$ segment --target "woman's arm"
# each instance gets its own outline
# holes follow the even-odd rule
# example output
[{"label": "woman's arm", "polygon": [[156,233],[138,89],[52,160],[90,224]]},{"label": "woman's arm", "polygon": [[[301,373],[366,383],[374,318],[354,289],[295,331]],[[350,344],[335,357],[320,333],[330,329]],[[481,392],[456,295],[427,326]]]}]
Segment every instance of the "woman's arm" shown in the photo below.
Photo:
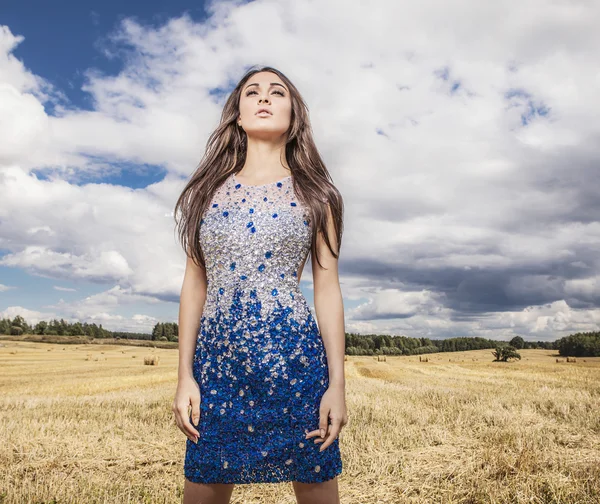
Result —
[{"label": "woman's arm", "polygon": [[[338,260],[332,255],[319,232],[317,239],[317,248],[319,255],[319,260],[326,269],[322,269],[315,260],[311,258],[314,288],[314,302],[318,325],[326,350],[328,362],[330,386],[334,385],[345,387],[344,365],[345,343],[345,328],[343,302],[338,273]],[[339,256],[338,246],[331,211],[328,205],[328,237],[333,248]]]},{"label": "woman's arm", "polygon": [[195,264],[192,259],[188,256],[186,264],[186,268],[180,296],[179,317],[179,360],[178,375],[179,379],[185,376],[192,376],[192,366],[197,340],[197,336],[206,298],[207,286],[207,281],[205,269],[200,266]]},{"label": "woman's arm", "polygon": [[191,405],[191,417],[194,425],[198,425],[200,414],[200,388],[193,375],[193,361],[196,347],[197,337],[207,292],[207,282],[205,269],[195,264],[188,255],[180,297],[179,320],[179,346],[178,384],[172,408],[177,426],[193,443],[198,441],[199,433],[190,422],[190,414],[188,410]]},{"label": "woman's arm", "polygon": [[[321,444],[320,451],[326,449],[338,436],[341,430],[348,422],[345,400],[345,377],[344,372],[345,332],[343,302],[338,273],[338,260],[331,253],[320,233],[317,234],[317,248],[319,255],[319,260],[325,269],[321,268],[315,259],[311,259],[312,263],[314,290],[314,302],[318,325],[324,343],[328,364],[329,386],[321,398],[319,413],[319,429],[306,434],[306,438],[321,435],[314,441]],[[331,211],[328,205],[327,230],[328,237],[334,251],[339,255],[339,250]],[[331,425],[327,420],[331,418]]]}]

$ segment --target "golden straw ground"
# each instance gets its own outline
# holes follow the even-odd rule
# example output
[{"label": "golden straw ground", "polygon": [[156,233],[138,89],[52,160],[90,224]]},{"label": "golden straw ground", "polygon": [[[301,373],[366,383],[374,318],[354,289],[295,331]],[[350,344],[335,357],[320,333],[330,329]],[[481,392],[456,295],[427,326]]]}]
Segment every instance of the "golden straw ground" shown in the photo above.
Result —
[{"label": "golden straw ground", "polygon": [[[345,471],[339,479],[342,503],[591,503],[600,501],[600,358],[578,358],[576,362],[556,362],[556,352],[545,350],[523,350],[521,362],[493,363],[490,349],[470,352],[428,354],[429,362],[419,362],[419,357],[347,357],[346,368],[349,421],[340,438]],[[50,502],[54,497],[58,503],[181,503],[185,437],[174,425],[171,408],[177,377],[177,350],[116,345],[52,344],[1,339],[0,344],[0,468],[0,503]],[[291,484],[236,486],[233,503],[295,503]],[[144,365],[145,357],[158,357],[156,365]]]}]

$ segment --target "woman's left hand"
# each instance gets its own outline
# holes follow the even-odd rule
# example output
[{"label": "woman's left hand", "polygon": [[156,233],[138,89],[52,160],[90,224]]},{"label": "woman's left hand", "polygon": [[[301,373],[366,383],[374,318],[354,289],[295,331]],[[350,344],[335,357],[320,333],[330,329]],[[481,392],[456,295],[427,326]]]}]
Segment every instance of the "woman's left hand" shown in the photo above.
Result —
[{"label": "woman's left hand", "polygon": [[[331,386],[331,384],[321,398],[319,413],[320,414],[319,429],[306,433],[306,439],[316,436],[321,436],[314,440],[315,443],[323,443],[319,451],[322,451],[330,445],[337,437],[343,427],[347,424],[348,420],[345,401],[345,390],[344,386]],[[331,419],[331,424],[328,424],[328,418]]]}]

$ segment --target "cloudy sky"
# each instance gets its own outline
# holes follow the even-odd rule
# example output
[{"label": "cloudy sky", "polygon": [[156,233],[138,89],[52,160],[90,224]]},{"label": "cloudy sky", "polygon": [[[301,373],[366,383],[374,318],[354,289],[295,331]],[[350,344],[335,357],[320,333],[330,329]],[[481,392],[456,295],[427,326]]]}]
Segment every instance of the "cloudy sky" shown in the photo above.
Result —
[{"label": "cloudy sky", "polygon": [[[315,139],[346,205],[340,272],[348,332],[400,334],[436,338],[472,335],[506,340],[518,334],[529,340],[552,340],[573,332],[597,330],[600,323],[600,117],[598,113],[600,80],[600,3],[591,0],[405,1],[358,2],[289,0],[241,2],[114,2],[29,2],[26,6],[10,0],[0,5],[0,317],[24,316],[30,323],[55,318],[101,323],[107,329],[149,332],[157,321],[176,321],[185,257],[176,239],[172,209],[186,180],[198,164],[210,132],[216,127],[226,95],[249,66],[267,64],[280,68],[298,87],[308,103]],[[313,304],[310,262],[302,275],[302,291]]]}]

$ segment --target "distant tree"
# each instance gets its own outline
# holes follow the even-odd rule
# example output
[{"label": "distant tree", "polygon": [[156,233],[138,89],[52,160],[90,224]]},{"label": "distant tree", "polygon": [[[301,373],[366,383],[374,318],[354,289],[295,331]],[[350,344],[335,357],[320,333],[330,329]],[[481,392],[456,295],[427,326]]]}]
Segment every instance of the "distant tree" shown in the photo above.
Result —
[{"label": "distant tree", "polygon": [[79,322],[75,322],[77,323],[72,324],[69,329],[69,334],[75,336],[83,335],[84,333],[82,324]]},{"label": "distant tree", "polygon": [[48,323],[45,321],[40,321],[35,325],[34,332],[37,335],[44,335],[48,327]]},{"label": "distant tree", "polygon": [[11,323],[11,334],[15,334],[12,329],[16,327],[20,328],[21,332],[18,334],[28,334],[32,332],[31,328],[24,318],[19,315],[15,316],[15,317]]},{"label": "distant tree", "polygon": [[60,330],[60,325],[57,319],[52,319],[49,324],[46,334],[61,335],[63,335],[62,334]]},{"label": "distant tree", "polygon": [[525,343],[524,339],[520,336],[514,336],[510,341],[510,345],[515,348],[518,349],[522,349],[525,347]]},{"label": "distant tree", "polygon": [[10,323],[10,319],[5,319],[3,318],[0,322],[0,334],[10,334],[10,329],[11,325]]},{"label": "distant tree", "polygon": [[11,335],[14,335],[19,336],[23,334],[23,330],[21,327],[14,325],[11,328]]},{"label": "distant tree", "polygon": [[[164,336],[168,342],[170,340],[174,337],[175,333],[173,325],[169,323],[164,323],[163,326],[163,338]],[[161,340],[162,342],[162,337]]]},{"label": "distant tree", "polygon": [[501,361],[506,362],[512,359],[521,359],[520,355],[514,347],[508,345],[506,346],[498,347],[491,353],[495,356],[495,361]]}]

